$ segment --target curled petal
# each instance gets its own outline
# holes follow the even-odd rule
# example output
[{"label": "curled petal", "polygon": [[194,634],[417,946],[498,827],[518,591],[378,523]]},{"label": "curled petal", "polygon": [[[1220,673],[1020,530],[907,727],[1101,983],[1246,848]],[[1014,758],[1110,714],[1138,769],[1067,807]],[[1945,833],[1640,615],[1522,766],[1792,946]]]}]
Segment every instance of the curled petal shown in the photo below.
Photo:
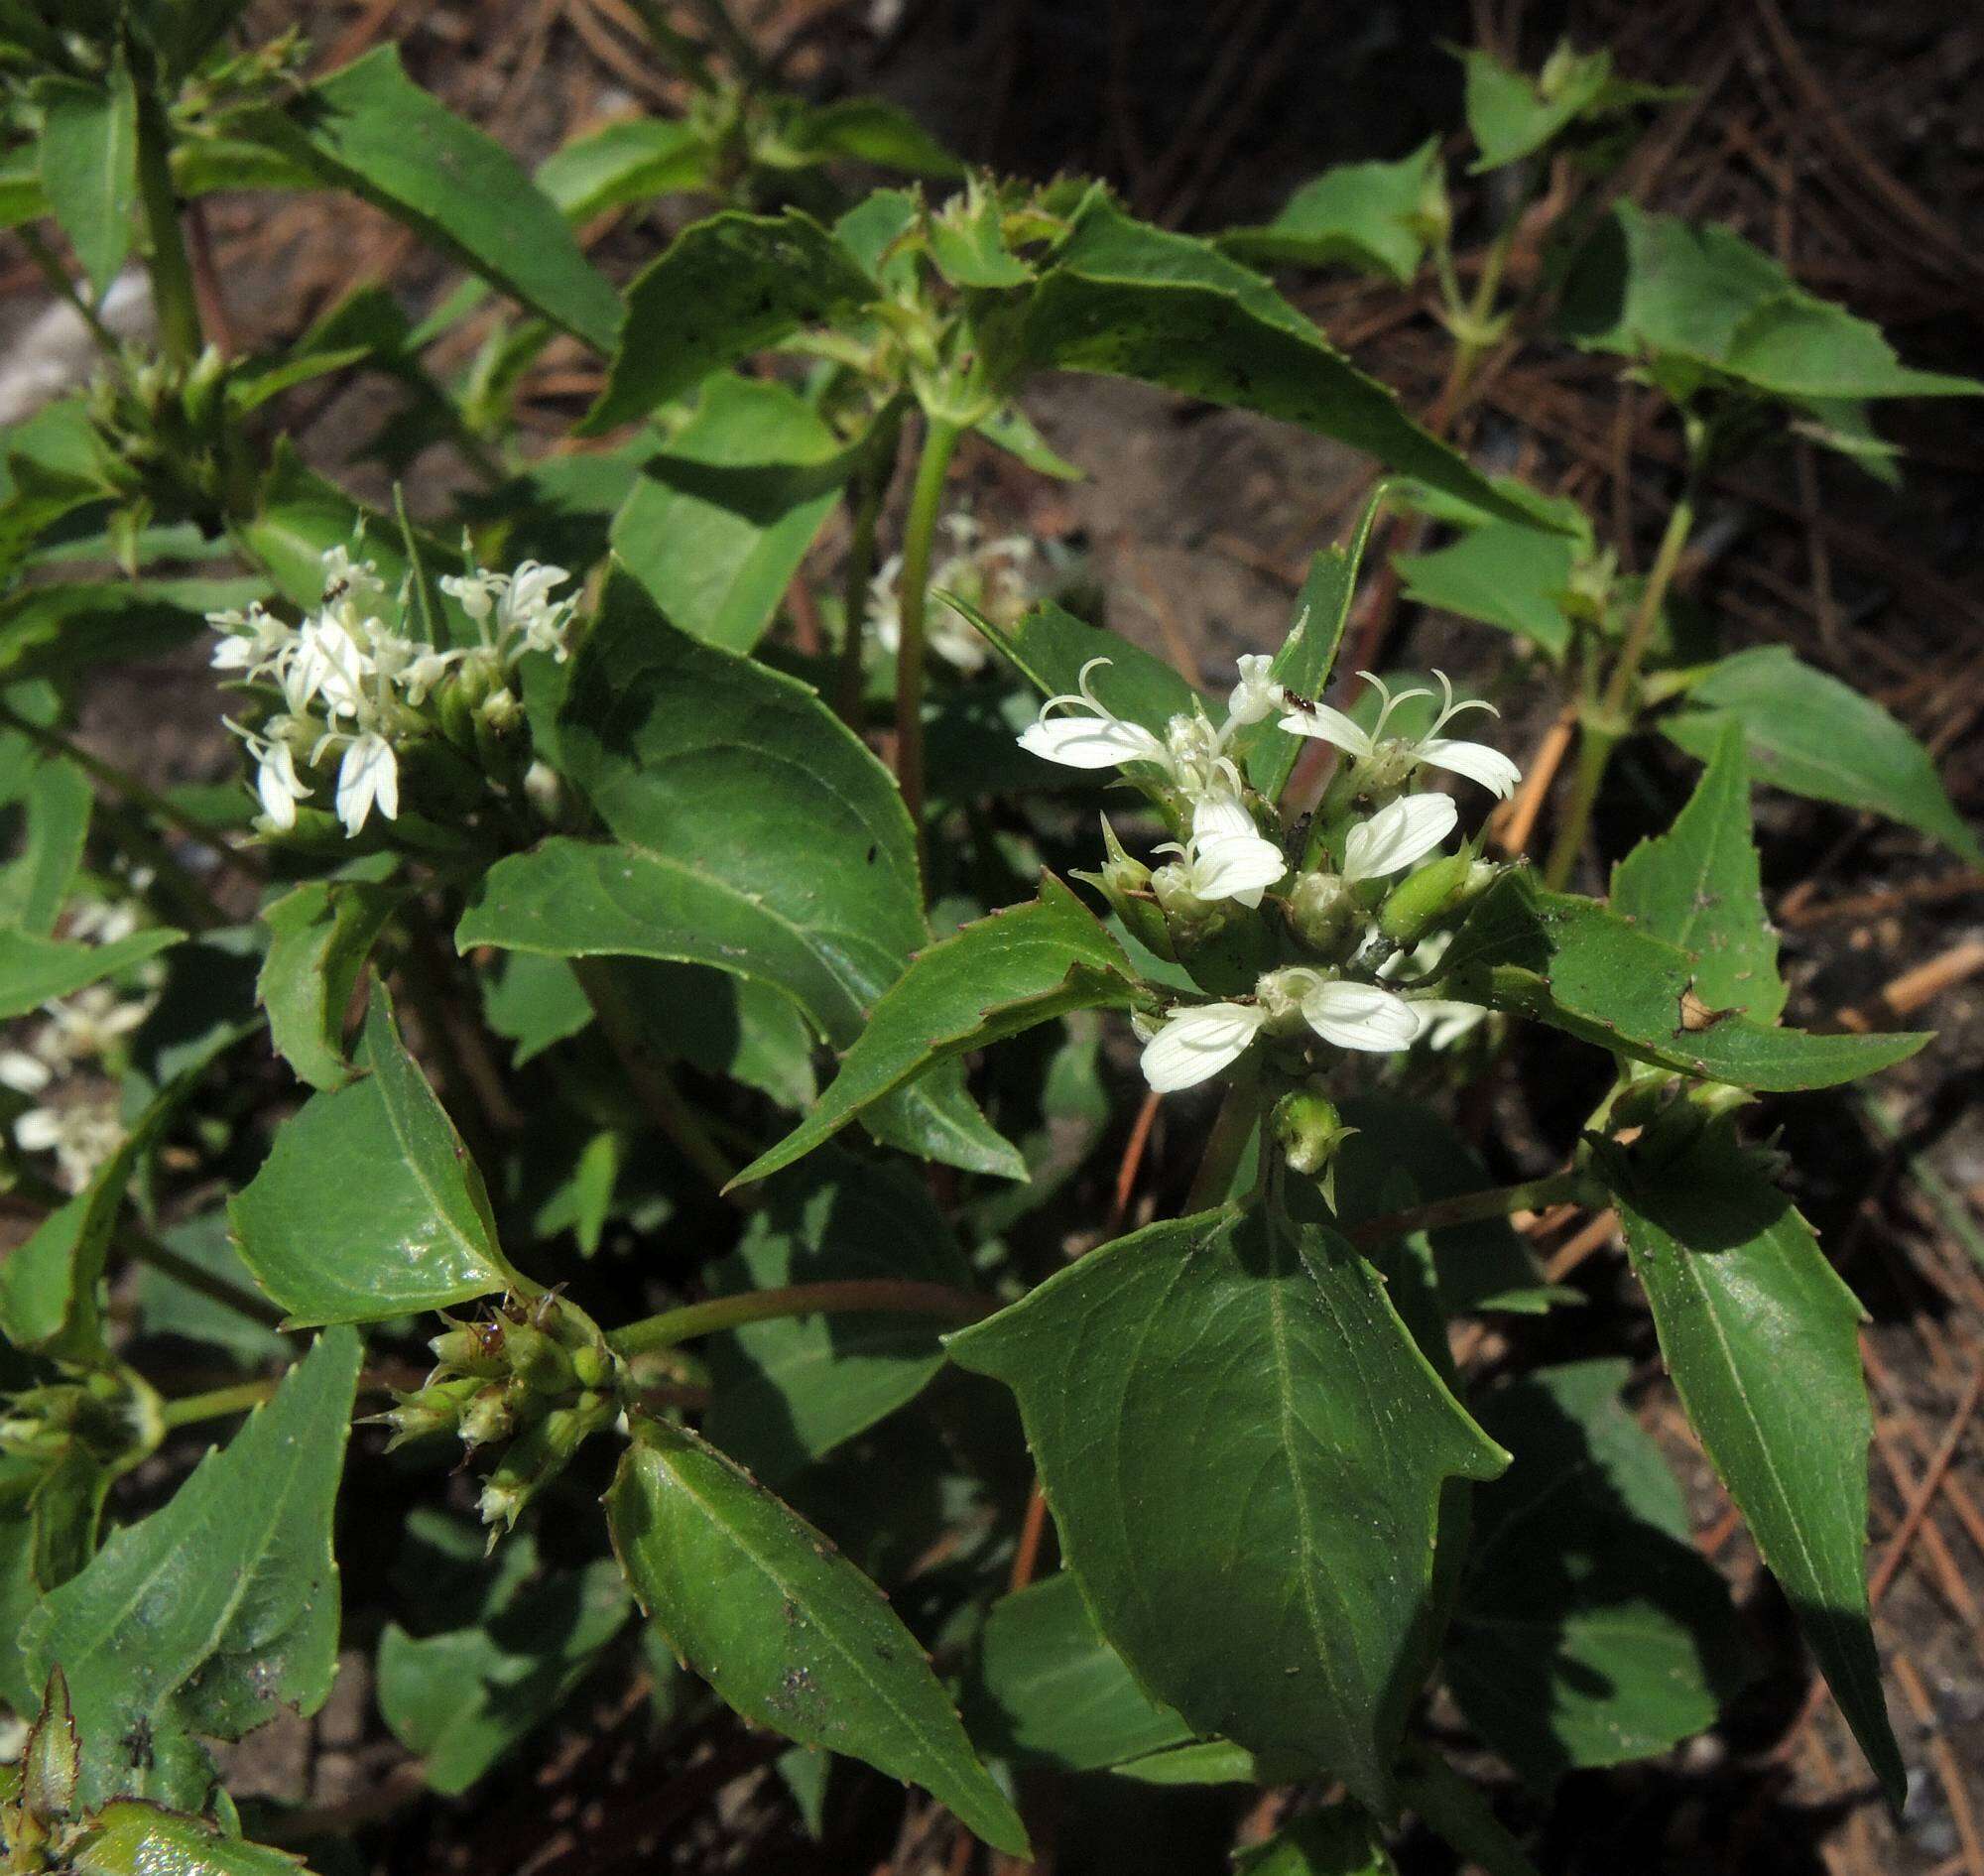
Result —
[{"label": "curled petal", "polygon": [[1330,706],[1318,703],[1292,711],[1281,718],[1279,726],[1285,732],[1322,740],[1354,756],[1368,759],[1375,751],[1374,739],[1350,716]]},{"label": "curled petal", "polygon": [[1433,738],[1419,745],[1416,752],[1418,761],[1436,766],[1476,782],[1504,801],[1512,795],[1521,778],[1520,767],[1505,754],[1489,745],[1465,740]]},{"label": "curled petal", "polygon": [[1159,1093],[1178,1091],[1203,1081],[1236,1062],[1255,1038],[1266,1019],[1260,1008],[1228,1003],[1216,1003],[1180,1011],[1160,1027],[1145,1049],[1140,1063],[1150,1086]]},{"label": "curled petal", "polygon": [[369,734],[353,738],[340,764],[335,801],[336,813],[350,836],[359,833],[375,804],[386,819],[396,818],[398,810],[397,761],[392,747],[381,735]]},{"label": "curled petal", "polygon": [[1322,982],[1303,997],[1302,1008],[1304,1020],[1320,1037],[1340,1048],[1389,1053],[1407,1048],[1417,1039],[1421,1025],[1417,1010],[1397,995],[1378,986],[1342,980]]},{"label": "curled petal", "polygon": [[1457,824],[1457,807],[1447,795],[1428,794],[1399,799],[1351,829],[1345,841],[1342,876],[1349,883],[1382,878],[1406,868],[1440,845]]},{"label": "curled petal", "polygon": [[1238,796],[1224,791],[1206,796],[1193,803],[1191,833],[1195,840],[1205,842],[1217,839],[1258,837],[1258,828],[1252,815]]},{"label": "curled petal", "polygon": [[1030,726],[1018,739],[1023,748],[1044,759],[1079,769],[1101,769],[1138,761],[1167,762],[1167,750],[1159,738],[1143,726],[1115,719],[1070,715],[1046,718]]}]

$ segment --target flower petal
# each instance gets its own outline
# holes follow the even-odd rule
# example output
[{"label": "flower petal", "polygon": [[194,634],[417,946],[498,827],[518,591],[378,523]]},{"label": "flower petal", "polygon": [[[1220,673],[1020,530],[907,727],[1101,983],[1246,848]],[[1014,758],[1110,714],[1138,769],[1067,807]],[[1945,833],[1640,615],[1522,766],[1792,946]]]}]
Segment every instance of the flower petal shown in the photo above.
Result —
[{"label": "flower petal", "polygon": [[1279,726],[1284,732],[1320,739],[1354,756],[1367,759],[1374,753],[1375,745],[1370,735],[1346,713],[1316,702],[1304,709],[1294,710],[1281,718]]},{"label": "flower petal", "polygon": [[1428,794],[1403,798],[1387,806],[1351,829],[1346,839],[1341,876],[1350,883],[1386,877],[1405,868],[1439,846],[1456,825],[1458,814],[1456,804],[1445,795]]},{"label": "flower petal", "polygon": [[1200,842],[1229,838],[1258,838],[1258,827],[1250,812],[1236,795],[1223,791],[1201,797],[1193,804],[1191,833]]},{"label": "flower petal", "polygon": [[1319,985],[1302,999],[1303,1020],[1325,1040],[1340,1048],[1389,1053],[1410,1047],[1422,1027],[1416,1009],[1401,998],[1379,986],[1334,979]]},{"label": "flower petal", "polygon": [[1209,900],[1233,898],[1246,907],[1257,906],[1265,889],[1281,880],[1289,869],[1286,857],[1279,846],[1252,832],[1245,834],[1219,834],[1196,842],[1191,870],[1193,888],[1199,898]]},{"label": "flower petal", "polygon": [[1145,1049],[1140,1063],[1150,1086],[1159,1093],[1178,1091],[1203,1081],[1237,1061],[1255,1038],[1266,1018],[1260,1008],[1227,1003],[1217,1003],[1180,1011],[1160,1028]]},{"label": "flower petal", "polygon": [[1100,769],[1137,761],[1167,762],[1167,750],[1158,737],[1140,725],[1109,718],[1068,715],[1045,718],[1028,727],[1018,739],[1023,748],[1044,759],[1079,769]]},{"label": "flower petal", "polygon": [[1464,740],[1433,738],[1419,745],[1416,752],[1419,761],[1442,768],[1476,782],[1504,801],[1512,795],[1521,778],[1520,768],[1507,755],[1490,745]]}]

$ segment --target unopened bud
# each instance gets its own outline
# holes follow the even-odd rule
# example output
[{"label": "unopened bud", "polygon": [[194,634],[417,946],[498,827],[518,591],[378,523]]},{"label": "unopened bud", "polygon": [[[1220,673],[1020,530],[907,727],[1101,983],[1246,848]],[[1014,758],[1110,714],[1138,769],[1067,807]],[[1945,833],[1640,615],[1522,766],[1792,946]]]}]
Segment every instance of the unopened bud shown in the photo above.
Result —
[{"label": "unopened bud", "polygon": [[1330,953],[1340,948],[1351,925],[1355,907],[1352,891],[1338,875],[1320,870],[1302,875],[1289,899],[1289,920],[1300,941],[1313,950]]},{"label": "unopened bud", "polygon": [[1379,913],[1377,923],[1381,933],[1401,946],[1414,945],[1448,915],[1464,897],[1473,863],[1471,856],[1464,851],[1436,859],[1394,886]]},{"label": "unopened bud", "polygon": [[1106,857],[1101,873],[1104,890],[1114,903],[1119,894],[1144,892],[1150,888],[1153,876],[1150,868],[1130,854],[1123,848],[1107,817],[1103,815],[1101,822],[1105,845]]},{"label": "unopened bud", "polygon": [[480,1384],[469,1377],[432,1383],[417,1391],[396,1393],[396,1407],[373,1418],[375,1423],[392,1428],[388,1451],[415,1439],[455,1431]]},{"label": "unopened bud", "polygon": [[497,1384],[480,1388],[460,1417],[459,1430],[464,1446],[471,1449],[483,1443],[507,1438],[516,1427],[516,1414],[507,1385]]},{"label": "unopened bud", "polygon": [[1358,1130],[1345,1125],[1335,1104],[1319,1092],[1301,1090],[1285,1097],[1275,1111],[1276,1136],[1289,1168],[1310,1178],[1324,1176],[1343,1141]]}]

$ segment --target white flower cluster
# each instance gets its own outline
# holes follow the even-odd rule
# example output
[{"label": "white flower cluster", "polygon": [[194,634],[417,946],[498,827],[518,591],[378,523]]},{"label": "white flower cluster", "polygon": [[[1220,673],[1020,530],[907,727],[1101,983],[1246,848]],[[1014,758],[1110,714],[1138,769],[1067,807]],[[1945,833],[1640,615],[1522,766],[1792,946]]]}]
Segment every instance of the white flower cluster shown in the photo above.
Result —
[{"label": "white flower cluster", "polygon": [[[946,515],[940,525],[949,539],[949,553],[933,566],[929,583],[933,590],[956,594],[997,625],[1014,623],[1034,601],[1065,586],[1079,562],[1068,550],[1016,535],[984,540],[977,520],[966,512]],[[989,655],[984,639],[964,616],[945,606],[930,606],[926,617],[926,637],[929,650],[968,676],[985,668]],[[883,563],[870,582],[865,624],[881,649],[893,656],[900,646],[902,555],[896,553]]]},{"label": "white flower cluster", "polygon": [[0,1049],[0,1084],[38,1100],[14,1124],[15,1143],[24,1152],[54,1154],[62,1184],[70,1191],[79,1191],[122,1143],[125,1135],[117,1093],[78,1089],[64,1092],[64,1098],[42,1100],[79,1070],[108,1057],[122,1039],[144,1021],[155,999],[126,997],[102,983],[44,1006],[44,1017],[27,1036],[24,1046]]},{"label": "white flower cluster", "polygon": [[324,581],[320,605],[293,627],[254,603],[247,610],[210,613],[207,622],[224,635],[211,656],[212,668],[278,688],[283,707],[252,728],[225,718],[258,763],[257,792],[269,823],[285,831],[297,823],[297,806],[314,792],[298,767],[314,768],[339,751],[334,808],[349,836],[359,833],[374,808],[389,820],[399,812],[398,744],[434,728],[422,710],[433,695],[450,684],[471,686],[477,708],[492,722],[513,719],[520,706],[504,682],[518,659],[532,650],[565,658],[565,634],[577,601],[550,596],[569,575],[561,568],[529,561],[511,573],[482,569],[439,581],[479,629],[480,645],[442,650],[402,630],[405,602],[389,608],[375,563],[357,560],[341,544],[322,555]]},{"label": "white flower cluster", "polygon": [[[1113,713],[1092,691],[1089,675],[1108,660],[1091,660],[1078,676],[1076,692],[1050,697],[1019,741],[1044,759],[1082,769],[1144,766],[1159,772],[1188,807],[1189,836],[1163,849],[1179,857],[1151,876],[1151,890],[1168,915],[1224,899],[1251,909],[1292,870],[1282,846],[1261,833],[1230,749],[1237,731],[1277,714],[1283,731],[1328,742],[1351,757],[1361,795],[1387,794],[1405,788],[1424,765],[1462,775],[1506,799],[1521,778],[1517,767],[1492,746],[1441,735],[1453,716],[1488,704],[1455,700],[1445,675],[1436,673],[1443,705],[1428,731],[1416,738],[1385,735],[1397,706],[1429,690],[1391,691],[1365,673],[1382,697],[1380,715],[1369,732],[1341,711],[1292,695],[1273,678],[1270,658],[1243,656],[1224,724],[1216,727],[1199,711],[1173,716],[1163,735]],[[1425,1004],[1411,1003],[1385,986],[1305,963],[1264,972],[1251,996],[1179,1008],[1158,1025],[1143,1027],[1145,1076],[1157,1092],[1177,1091],[1208,1078],[1235,1063],[1258,1037],[1308,1030],[1339,1048],[1378,1052],[1404,1050],[1426,1033]],[[1435,851],[1454,829],[1459,812],[1449,796],[1402,794],[1348,830],[1337,870],[1305,873],[1292,890],[1291,907],[1311,931],[1327,929],[1333,916],[1350,914],[1356,886],[1403,872]],[[1454,1035],[1457,1005],[1441,1005],[1442,1030]]]}]

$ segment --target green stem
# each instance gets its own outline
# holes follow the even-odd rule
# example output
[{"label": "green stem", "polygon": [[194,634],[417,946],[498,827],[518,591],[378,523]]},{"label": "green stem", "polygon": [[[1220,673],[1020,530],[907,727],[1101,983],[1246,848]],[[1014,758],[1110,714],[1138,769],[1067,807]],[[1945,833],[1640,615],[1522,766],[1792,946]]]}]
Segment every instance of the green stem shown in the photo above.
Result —
[{"label": "green stem", "polygon": [[1632,729],[1636,686],[1668,592],[1684,552],[1693,521],[1692,481],[1673,509],[1617,658],[1596,707],[1587,707],[1581,718],[1578,757],[1572,792],[1547,862],[1545,880],[1551,889],[1562,889],[1574,868],[1615,748]]},{"label": "green stem", "polygon": [[885,419],[879,422],[858,477],[852,516],[852,531],[842,584],[843,633],[834,706],[843,720],[858,733],[862,714],[866,609],[875,567],[877,529],[893,475],[900,421]]},{"label": "green stem", "polygon": [[610,1330],[606,1340],[617,1355],[630,1358],[670,1347],[691,1338],[754,1321],[811,1313],[872,1313],[929,1315],[964,1322],[979,1320],[998,1306],[989,1298],[935,1283],[884,1279],[825,1282],[744,1293],[673,1309]]},{"label": "green stem", "polygon": [[1229,1086],[1210,1133],[1185,1202],[1186,1213],[1209,1209],[1223,1203],[1261,1116],[1264,1096],[1257,1080],[1250,1077],[1235,1079]]},{"label": "green stem", "polygon": [[1512,1215],[1519,1211],[1539,1211],[1563,1203],[1594,1204],[1605,1196],[1599,1184],[1583,1173],[1569,1172],[1505,1187],[1461,1194],[1381,1216],[1351,1228],[1346,1234],[1359,1249],[1370,1248],[1413,1233]]},{"label": "green stem", "polygon": [[127,1256],[164,1274],[183,1286],[264,1327],[279,1328],[284,1318],[282,1312],[243,1287],[178,1253],[132,1223],[120,1223],[113,1240]]},{"label": "green stem", "polygon": [[183,366],[190,364],[202,350],[203,336],[192,270],[180,219],[180,207],[170,174],[171,127],[159,99],[141,84],[138,103],[138,176],[140,204],[151,247],[151,280],[161,338],[169,356]]},{"label": "green stem", "polygon": [[24,224],[14,231],[47,283],[81,318],[98,348],[107,359],[115,360],[119,355],[118,342],[102,321],[96,311],[78,290],[57,257],[33,226]]},{"label": "green stem", "polygon": [[272,1397],[280,1383],[281,1376],[256,1379],[164,1402],[161,1415],[162,1426],[170,1430],[198,1422],[242,1413],[264,1403]]},{"label": "green stem", "polygon": [[925,630],[933,543],[949,464],[962,431],[943,417],[928,416],[905,531],[900,592],[900,634],[896,688],[897,777],[921,848],[924,816],[924,743],[922,711],[926,650]]},{"label": "green stem", "polygon": [[621,988],[605,960],[573,958],[573,969],[600,1023],[602,1033],[626,1073],[630,1085],[660,1132],[706,1178],[713,1188],[742,1208],[754,1208],[758,1197],[752,1188],[733,1194],[725,1191],[738,1169],[716,1144],[699,1114],[676,1086],[663,1063],[649,1051]]}]

